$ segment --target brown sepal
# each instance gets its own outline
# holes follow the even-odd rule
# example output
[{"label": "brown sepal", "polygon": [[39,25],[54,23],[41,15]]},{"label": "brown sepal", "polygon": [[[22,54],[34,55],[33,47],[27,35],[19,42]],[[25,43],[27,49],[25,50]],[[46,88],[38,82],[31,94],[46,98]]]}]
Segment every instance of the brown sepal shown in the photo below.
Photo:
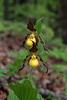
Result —
[{"label": "brown sepal", "polygon": [[29,23],[27,25],[27,29],[28,29],[32,32],[36,32],[36,29],[34,28],[34,24],[31,19],[30,17],[29,19]]}]

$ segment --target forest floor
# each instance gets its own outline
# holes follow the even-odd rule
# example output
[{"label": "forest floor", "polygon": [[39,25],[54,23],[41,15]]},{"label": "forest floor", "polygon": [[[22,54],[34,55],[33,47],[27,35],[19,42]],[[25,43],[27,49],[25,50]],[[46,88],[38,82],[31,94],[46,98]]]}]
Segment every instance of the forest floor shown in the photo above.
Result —
[{"label": "forest floor", "polygon": [[[48,94],[52,93],[51,94],[51,96],[59,98],[59,97],[63,98],[62,100],[67,100],[65,99],[64,98],[65,98],[64,95],[61,95],[61,91],[63,92],[65,89],[65,83],[61,75],[59,74],[54,74],[56,70],[51,67],[51,69],[50,67],[47,75],[45,72],[46,71],[40,72],[38,68],[35,70],[34,70],[33,74],[34,76],[39,78],[39,80],[34,80],[35,83],[40,92],[43,96],[43,97],[47,96],[48,98]],[[10,52],[13,51],[17,51],[22,49],[26,49],[22,47],[22,45],[24,37],[20,35],[14,35],[16,36],[9,34],[4,37],[0,37],[0,68],[4,68],[9,69],[7,65],[7,63],[11,63],[13,62],[13,58],[11,56]],[[0,100],[7,100],[8,94],[9,94],[10,86],[9,87],[10,82],[17,82],[17,81],[21,80],[21,78],[19,74],[17,72],[15,75],[10,78],[8,77],[0,77]],[[48,60],[48,65],[51,66],[53,65],[51,64],[57,63],[61,64],[66,63],[60,59],[55,59],[57,58],[51,57],[49,55]],[[22,71],[23,75],[24,73],[26,78],[27,77],[30,71],[26,68],[28,67],[25,67]],[[51,46],[47,45],[45,45],[49,48]],[[49,99],[44,99],[47,100],[51,100]]]}]

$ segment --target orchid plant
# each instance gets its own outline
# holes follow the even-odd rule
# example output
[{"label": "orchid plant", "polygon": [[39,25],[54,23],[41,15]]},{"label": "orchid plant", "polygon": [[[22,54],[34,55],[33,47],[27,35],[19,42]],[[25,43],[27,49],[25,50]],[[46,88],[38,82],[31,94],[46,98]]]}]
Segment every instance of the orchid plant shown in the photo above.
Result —
[{"label": "orchid plant", "polygon": [[30,76],[29,74],[28,79],[24,79],[16,83],[17,84],[11,83],[10,87],[11,85],[11,89],[9,93],[8,100],[44,100],[40,94],[38,92],[38,90],[37,90],[32,78],[32,73],[34,69],[34,67],[37,67],[39,63],[39,59],[41,61],[44,66],[45,66],[47,70],[46,69],[46,73],[48,73],[48,66],[43,60],[41,57],[42,56],[38,54],[39,49],[38,46],[39,45],[38,42],[41,43],[43,50],[48,51],[48,49],[44,47],[44,42],[41,37],[40,34],[42,34],[42,30],[40,29],[42,29],[41,22],[42,18],[38,20],[37,21],[35,25],[33,23],[31,19],[29,17],[29,22],[27,26],[27,30],[28,28],[31,32],[25,36],[25,38],[23,42],[23,46],[27,45],[25,46],[29,47],[27,49],[29,50],[29,54],[25,56],[27,57],[25,58],[23,63],[19,69],[18,72],[19,74],[21,70],[25,67],[25,63],[28,59],[29,63],[30,68],[31,66]]}]

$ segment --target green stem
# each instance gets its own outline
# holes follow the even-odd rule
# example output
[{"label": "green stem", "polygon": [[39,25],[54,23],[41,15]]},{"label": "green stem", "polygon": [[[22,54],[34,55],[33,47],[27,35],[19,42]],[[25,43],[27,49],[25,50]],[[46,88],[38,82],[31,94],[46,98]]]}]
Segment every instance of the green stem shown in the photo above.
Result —
[{"label": "green stem", "polygon": [[33,68],[31,68],[30,77],[28,78],[32,79],[32,76]]}]

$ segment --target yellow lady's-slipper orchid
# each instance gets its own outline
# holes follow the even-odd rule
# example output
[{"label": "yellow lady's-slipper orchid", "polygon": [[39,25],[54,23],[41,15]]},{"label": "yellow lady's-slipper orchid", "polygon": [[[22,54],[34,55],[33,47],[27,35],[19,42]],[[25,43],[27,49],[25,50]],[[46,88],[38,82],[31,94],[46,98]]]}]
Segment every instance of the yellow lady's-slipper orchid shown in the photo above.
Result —
[{"label": "yellow lady's-slipper orchid", "polygon": [[35,55],[32,55],[30,60],[29,63],[30,67],[37,67],[38,65],[38,60],[37,60]]},{"label": "yellow lady's-slipper orchid", "polygon": [[[36,40],[34,34],[31,34],[30,37],[27,39],[26,43],[28,46],[33,46],[33,42],[36,43]],[[32,42],[32,41],[34,41]]]}]

